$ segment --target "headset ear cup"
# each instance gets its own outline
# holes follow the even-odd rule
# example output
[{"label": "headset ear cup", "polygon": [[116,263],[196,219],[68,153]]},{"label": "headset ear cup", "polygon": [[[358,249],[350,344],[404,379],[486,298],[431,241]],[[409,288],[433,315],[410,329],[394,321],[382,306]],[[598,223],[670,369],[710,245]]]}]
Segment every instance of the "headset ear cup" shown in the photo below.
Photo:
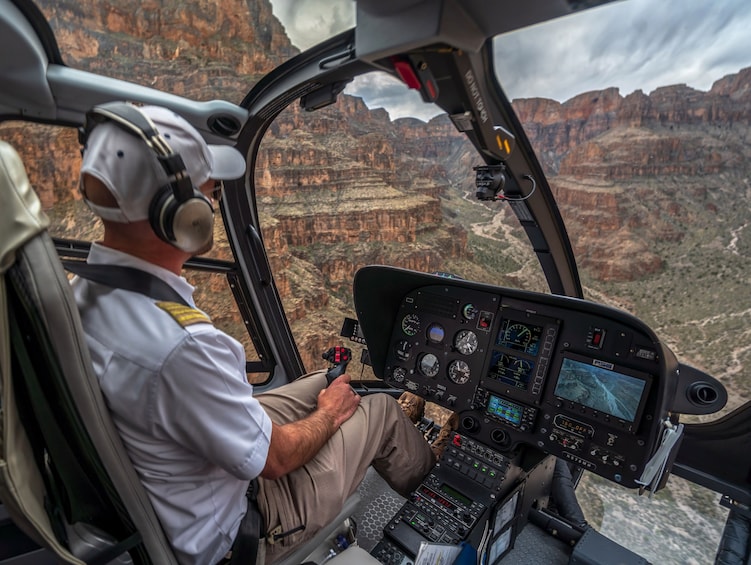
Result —
[{"label": "headset ear cup", "polygon": [[190,253],[198,252],[211,242],[213,235],[214,213],[210,200],[198,191],[194,191],[193,197],[182,203],[178,202],[170,185],[166,185],[159,190],[150,205],[149,219],[152,229],[160,239],[183,251]]},{"label": "headset ear cup", "polygon": [[172,218],[172,230],[174,238],[173,245],[186,252],[195,253],[203,250],[213,240],[214,210],[209,199],[197,191],[194,197],[178,205]]},{"label": "headset ear cup", "polygon": [[176,201],[174,194],[170,185],[165,185],[158,190],[151,202],[149,209],[149,219],[152,229],[160,239],[170,244],[174,244],[174,237],[171,226],[172,224],[170,216],[174,214],[174,209]]}]

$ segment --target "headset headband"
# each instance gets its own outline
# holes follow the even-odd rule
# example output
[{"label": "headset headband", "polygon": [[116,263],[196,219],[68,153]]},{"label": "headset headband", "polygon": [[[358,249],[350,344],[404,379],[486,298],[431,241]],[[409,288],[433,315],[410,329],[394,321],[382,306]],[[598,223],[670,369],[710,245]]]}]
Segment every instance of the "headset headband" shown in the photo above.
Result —
[{"label": "headset headband", "polygon": [[194,188],[181,156],[173,151],[166,140],[159,132],[152,120],[131,103],[115,101],[95,106],[86,115],[86,122],[84,128],[79,131],[79,141],[83,147],[92,130],[98,125],[107,121],[111,121],[125,131],[142,139],[155,154],[166,173],[176,199],[180,203],[185,202],[194,196]]}]

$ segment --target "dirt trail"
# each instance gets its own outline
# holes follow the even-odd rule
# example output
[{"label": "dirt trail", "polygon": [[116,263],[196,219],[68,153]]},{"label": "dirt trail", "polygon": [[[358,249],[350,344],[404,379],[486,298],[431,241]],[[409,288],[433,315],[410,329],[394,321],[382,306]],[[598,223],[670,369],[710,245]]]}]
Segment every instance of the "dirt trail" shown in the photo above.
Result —
[{"label": "dirt trail", "polygon": [[[539,266],[535,256],[529,252],[529,243],[526,239],[522,240],[512,234],[518,227],[517,221],[505,212],[506,203],[498,202],[496,211],[490,221],[474,223],[470,225],[471,232],[480,237],[504,243],[512,259],[521,265],[517,271],[507,273],[509,277],[524,278],[525,274],[531,269],[539,270]],[[488,211],[488,206],[475,200],[471,192],[464,192],[463,199]]]},{"label": "dirt trail", "polygon": [[727,246],[726,249],[735,255],[739,255],[739,252],[737,248],[737,244],[739,239],[740,234],[747,226],[748,228],[748,223],[747,223],[735,229],[731,230],[731,240]]}]

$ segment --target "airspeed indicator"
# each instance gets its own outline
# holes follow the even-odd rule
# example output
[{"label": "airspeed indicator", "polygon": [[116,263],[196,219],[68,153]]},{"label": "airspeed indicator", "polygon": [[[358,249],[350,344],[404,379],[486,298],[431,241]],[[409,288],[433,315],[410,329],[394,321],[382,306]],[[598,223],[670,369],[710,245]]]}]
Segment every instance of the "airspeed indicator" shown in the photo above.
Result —
[{"label": "airspeed indicator", "polygon": [[419,331],[420,327],[420,319],[418,315],[413,313],[409,313],[402,319],[401,326],[402,330],[407,336],[412,337],[416,335]]}]

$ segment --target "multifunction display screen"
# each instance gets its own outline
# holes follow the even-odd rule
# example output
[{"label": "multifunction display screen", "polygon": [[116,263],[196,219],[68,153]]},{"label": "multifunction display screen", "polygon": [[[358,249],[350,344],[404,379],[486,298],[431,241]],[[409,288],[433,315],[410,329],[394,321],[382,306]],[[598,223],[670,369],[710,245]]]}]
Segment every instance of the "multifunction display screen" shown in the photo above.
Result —
[{"label": "multifunction display screen", "polygon": [[491,361],[488,373],[488,377],[519,389],[526,390],[534,368],[534,362],[530,360],[520,358],[514,355],[494,350],[491,355]]},{"label": "multifunction display screen", "polygon": [[509,319],[504,319],[501,324],[495,345],[522,352],[532,356],[536,356],[538,352],[541,338],[543,331],[543,327],[524,322],[521,322]]},{"label": "multifunction display screen", "polygon": [[558,397],[629,422],[635,421],[648,381],[616,370],[608,363],[597,364],[597,361],[587,363],[569,358],[564,358],[554,393]]},{"label": "multifunction display screen", "polygon": [[523,410],[522,406],[506,400],[494,395],[490,395],[489,398],[486,410],[488,414],[495,416],[516,426],[520,425],[522,420]]}]

